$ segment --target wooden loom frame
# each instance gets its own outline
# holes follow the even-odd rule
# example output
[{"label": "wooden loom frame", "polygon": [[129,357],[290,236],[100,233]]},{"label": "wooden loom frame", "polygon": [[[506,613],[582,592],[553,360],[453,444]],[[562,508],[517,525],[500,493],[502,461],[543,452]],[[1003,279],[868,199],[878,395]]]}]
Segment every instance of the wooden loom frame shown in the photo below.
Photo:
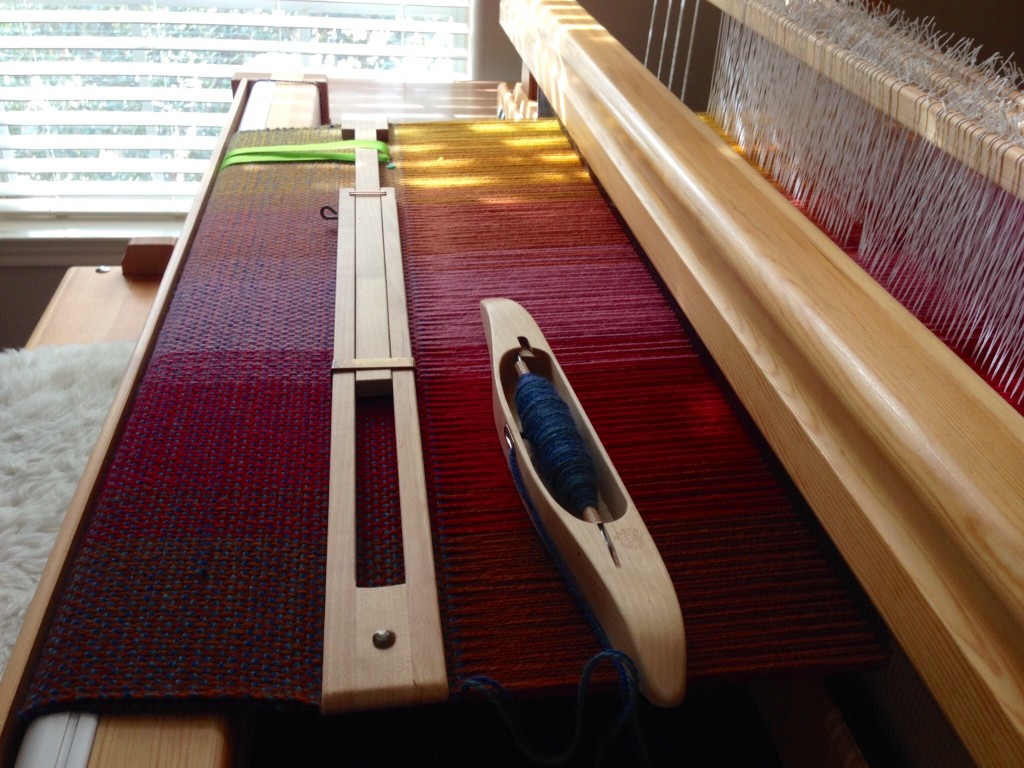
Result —
[{"label": "wooden loom frame", "polygon": [[[1010,765],[1022,759],[1021,586],[1022,433],[1019,417],[828,243],[794,219],[795,214],[674,99],[663,91],[577,4],[563,0],[505,0],[505,25],[575,140],[740,393],[905,646],[980,763]],[[50,612],[48,596],[57,591],[67,557],[76,549],[78,524],[91,501],[92,483],[82,481],[48,567],[43,596],[37,595],[0,688],[0,764],[11,762],[19,733],[14,714]],[[208,173],[192,210],[99,444],[112,443],[198,222],[215,174]],[[215,168],[244,111],[252,82],[243,79],[210,168]],[[84,475],[96,479],[106,462],[104,452],[96,449]],[[948,421],[943,413],[947,396],[957,409]]]},{"label": "wooden loom frame", "polygon": [[501,0],[501,22],[542,91],[669,288],[866,589],[976,760],[983,765],[1024,765],[1024,471],[1024,419],[885,292],[667,90],[574,0]]},{"label": "wooden loom frame", "polygon": [[[318,76],[247,75],[234,80],[236,95],[214,157],[182,234],[184,245],[175,238],[158,239],[159,242],[133,240],[122,264],[125,278],[131,274],[151,276],[144,289],[120,278],[116,267],[111,274],[120,285],[97,285],[91,268],[72,268],[35,332],[31,344],[89,343],[114,338],[140,340],[141,362],[132,362],[91,460],[105,462],[183,262],[181,254],[188,252],[227,142],[235,132],[260,128],[303,127],[326,123],[326,79]],[[106,714],[101,718],[79,712],[63,721],[59,717],[33,736],[33,744],[66,746],[70,739],[80,755],[82,748],[89,754],[89,767],[186,764],[189,768],[231,766],[247,731],[243,723],[221,713],[187,714],[182,712]],[[69,508],[60,540],[40,582],[35,603],[26,618],[16,654],[0,687],[0,764],[11,765],[21,734],[14,715],[49,621],[49,612],[77,546],[77,538],[88,523],[92,487],[105,464],[90,465]],[[801,720],[798,764],[806,763],[808,753],[815,765],[838,764],[825,759],[835,753],[838,717],[818,681],[765,683],[752,692],[760,700],[766,697],[772,719],[784,722],[795,715]],[[77,311],[96,313],[96,323],[69,322],[65,306],[69,299]],[[861,763],[850,762],[856,747],[851,741],[841,751],[844,766]],[[77,715],[92,720],[93,737],[77,738],[90,729],[77,722]],[[376,698],[389,695],[385,687],[370,694]],[[165,275],[170,282],[160,291]]]}]

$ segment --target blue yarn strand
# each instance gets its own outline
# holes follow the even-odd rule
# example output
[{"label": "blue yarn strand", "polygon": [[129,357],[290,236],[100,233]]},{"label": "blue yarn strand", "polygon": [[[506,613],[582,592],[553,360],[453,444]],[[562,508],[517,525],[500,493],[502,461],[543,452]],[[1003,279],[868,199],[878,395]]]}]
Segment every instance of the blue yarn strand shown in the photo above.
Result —
[{"label": "blue yarn strand", "polygon": [[[486,676],[476,676],[465,679],[460,687],[464,693],[478,693],[494,706],[520,751],[537,765],[554,766],[565,764],[576,755],[583,743],[584,731],[584,717],[591,678],[597,666],[604,661],[610,662],[618,673],[621,705],[614,723],[606,730],[597,751],[605,749],[632,719],[638,702],[639,676],[635,664],[627,654],[612,647],[603,629],[593,614],[544,527],[538,512],[527,492],[519,469],[515,447],[511,446],[509,454],[509,465],[515,486],[542,541],[603,648],[584,665],[577,693],[575,728],[573,736],[568,745],[561,751],[551,754],[542,753],[530,744],[522,727],[514,700],[500,683]],[[645,750],[638,732],[635,728],[632,734],[635,752],[642,763],[647,764]]]},{"label": "blue yarn strand", "polygon": [[540,515],[526,489],[519,466],[515,447],[511,445],[509,453],[509,466],[513,481],[530,518],[545,548],[548,552],[571,594],[604,650],[612,650],[611,644],[600,623],[594,615],[571,573],[561,556],[555,544],[547,532]]},{"label": "blue yarn strand", "polygon": [[631,659],[624,653],[611,649],[606,649],[593,656],[584,666],[577,694],[574,731],[571,740],[562,750],[547,754],[530,744],[520,720],[519,713],[514,700],[500,683],[486,676],[471,677],[463,681],[462,688],[463,693],[478,693],[494,706],[520,751],[529,759],[538,765],[551,766],[563,765],[575,757],[584,743],[586,705],[591,676],[600,663],[606,661],[612,664],[618,673],[622,684],[622,702],[614,722],[605,730],[595,751],[599,753],[607,748],[615,739],[634,714],[638,696],[638,673]]},{"label": "blue yarn strand", "polygon": [[526,373],[519,378],[515,395],[515,401],[522,425],[524,435],[531,445],[538,469],[556,500],[575,515],[580,516],[585,507],[597,507],[597,491],[596,470],[568,406],[562,399],[551,382],[535,373]]}]

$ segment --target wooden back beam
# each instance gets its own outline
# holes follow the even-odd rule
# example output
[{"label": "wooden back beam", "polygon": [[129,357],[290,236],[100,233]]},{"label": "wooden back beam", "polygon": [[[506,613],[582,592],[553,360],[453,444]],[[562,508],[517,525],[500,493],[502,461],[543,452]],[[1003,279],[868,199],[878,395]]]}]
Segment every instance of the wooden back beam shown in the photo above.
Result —
[{"label": "wooden back beam", "polygon": [[870,595],[979,764],[1021,765],[1024,754],[1024,451],[1024,419],[833,244],[663,86],[573,0],[502,0],[501,23],[572,137],[684,311]]}]

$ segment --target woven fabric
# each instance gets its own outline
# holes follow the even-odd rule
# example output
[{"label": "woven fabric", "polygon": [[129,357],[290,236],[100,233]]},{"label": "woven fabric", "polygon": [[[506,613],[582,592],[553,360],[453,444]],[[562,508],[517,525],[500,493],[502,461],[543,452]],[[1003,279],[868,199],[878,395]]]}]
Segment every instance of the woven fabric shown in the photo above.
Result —
[{"label": "woven fabric", "polygon": [[395,461],[396,438],[393,400],[388,396],[357,398],[356,409],[356,463],[356,507],[359,512],[356,519],[356,587],[377,587],[404,583],[405,577],[402,537],[400,497]]},{"label": "woven fabric", "polygon": [[[486,296],[512,297],[534,313],[664,556],[680,597],[687,627],[690,678],[704,680],[851,669],[885,658],[873,615],[809,513],[765,450],[554,122],[403,125],[393,129],[406,279],[442,617],[452,690],[470,675],[489,674],[517,693],[563,693],[574,689],[584,663],[599,647],[527,518],[503,460],[491,412],[491,383],[478,302]],[[91,523],[45,646],[28,701],[28,710],[145,701],[253,700],[281,706],[318,704],[321,671],[336,225],[319,218],[321,205],[337,205],[337,188],[351,184],[352,167],[334,164],[234,166],[221,172],[98,498]],[[371,515],[360,526],[368,561],[358,577],[365,584],[401,582],[391,449],[395,441],[386,403],[364,403],[360,415],[359,497]],[[332,140],[335,130],[241,134],[237,140],[270,144]]]},{"label": "woven fabric", "polygon": [[[179,699],[255,699],[317,703],[322,648],[329,429],[336,225],[319,217],[321,205],[337,206],[339,187],[355,183],[351,165],[315,164],[231,167],[220,174],[98,498],[93,517],[43,653],[28,704],[44,710],[76,700],[87,703]],[[340,138],[340,131],[272,131],[237,134],[235,145],[301,143]]]},{"label": "woven fabric", "polygon": [[810,673],[881,662],[883,652],[868,609],[807,507],[771,458],[685,322],[676,311],[555,122],[432,125],[396,128],[396,161],[402,173],[400,213],[428,473],[438,552],[440,588],[452,682],[483,673],[520,692],[568,691],[599,646],[528,520],[505,465],[492,415],[489,360],[479,312],[480,299],[499,296],[514,299],[531,312],[552,347],[666,561],[680,598],[687,632],[689,677],[693,680],[741,679],[769,674]]}]

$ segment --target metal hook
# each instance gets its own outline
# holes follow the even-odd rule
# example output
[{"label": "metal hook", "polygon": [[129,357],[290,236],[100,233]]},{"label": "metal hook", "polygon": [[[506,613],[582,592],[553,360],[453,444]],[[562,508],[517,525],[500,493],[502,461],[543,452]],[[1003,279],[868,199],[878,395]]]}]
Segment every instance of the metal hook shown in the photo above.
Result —
[{"label": "metal hook", "polygon": [[330,205],[323,205],[320,210],[320,216],[325,220],[338,220],[339,216],[338,211]]}]

